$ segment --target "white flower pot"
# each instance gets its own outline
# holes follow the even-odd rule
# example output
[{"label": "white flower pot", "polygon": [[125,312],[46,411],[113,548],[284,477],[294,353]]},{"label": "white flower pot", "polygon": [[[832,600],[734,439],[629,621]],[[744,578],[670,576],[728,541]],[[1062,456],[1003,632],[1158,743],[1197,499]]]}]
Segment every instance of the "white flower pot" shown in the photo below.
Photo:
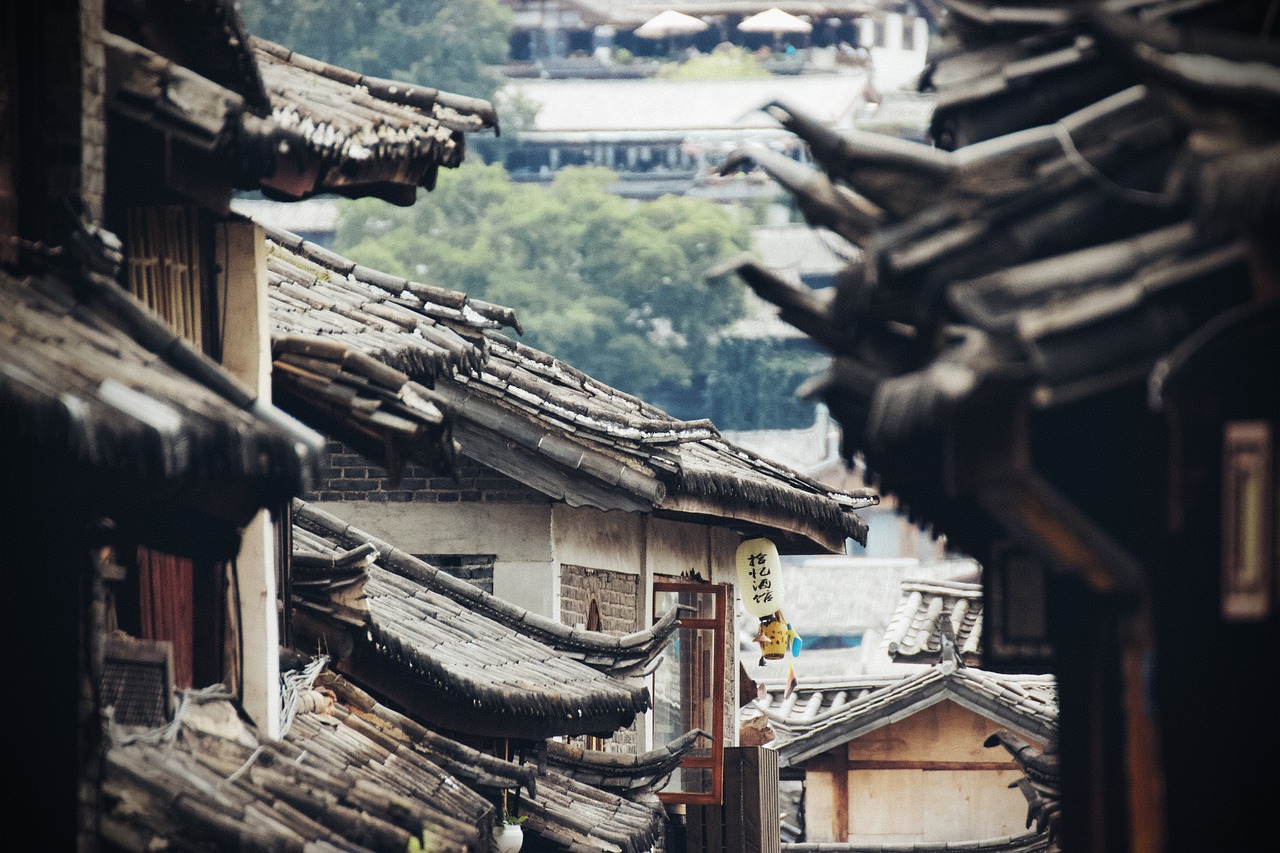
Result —
[{"label": "white flower pot", "polygon": [[495,829],[492,836],[491,849],[494,853],[517,853],[521,849],[523,842],[523,834],[522,827],[517,824],[499,824]]}]

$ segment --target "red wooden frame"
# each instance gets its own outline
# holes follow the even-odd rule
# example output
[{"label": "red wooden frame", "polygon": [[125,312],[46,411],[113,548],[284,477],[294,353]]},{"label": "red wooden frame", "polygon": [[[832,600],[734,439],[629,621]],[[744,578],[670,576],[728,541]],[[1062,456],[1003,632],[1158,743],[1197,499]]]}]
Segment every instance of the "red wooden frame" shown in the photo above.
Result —
[{"label": "red wooden frame", "polygon": [[725,695],[727,626],[726,622],[728,587],[723,584],[704,583],[676,580],[654,580],[653,586],[654,593],[662,592],[687,592],[714,596],[714,616],[710,618],[691,616],[679,618],[679,629],[708,629],[712,631],[714,651],[710,701],[715,710],[712,716],[711,747],[709,756],[683,756],[680,768],[712,770],[711,792],[659,792],[661,802],[705,805],[720,804],[723,796]]}]

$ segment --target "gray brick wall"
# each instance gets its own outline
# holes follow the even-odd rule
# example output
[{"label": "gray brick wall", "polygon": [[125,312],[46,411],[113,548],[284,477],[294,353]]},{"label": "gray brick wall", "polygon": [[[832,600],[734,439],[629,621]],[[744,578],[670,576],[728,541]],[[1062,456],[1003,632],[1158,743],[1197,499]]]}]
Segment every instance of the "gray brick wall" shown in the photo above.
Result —
[{"label": "gray brick wall", "polygon": [[607,633],[618,634],[630,633],[641,627],[639,608],[639,579],[637,575],[564,564],[561,568],[561,621],[569,625],[586,625],[591,601],[596,600],[601,618],[601,630]]},{"label": "gray brick wall", "polygon": [[423,502],[437,503],[452,502],[548,503],[550,498],[488,467],[464,457],[459,457],[456,477],[438,474],[416,464],[406,464],[399,483],[392,483],[384,468],[338,441],[329,440],[321,454],[319,480],[305,498],[314,501]]},{"label": "gray brick wall", "polygon": [[495,555],[466,555],[414,554],[420,559],[459,579],[465,580],[487,593],[493,594]]},{"label": "gray brick wall", "polygon": [[[637,630],[641,625],[639,576],[635,575],[566,564],[562,564],[560,572],[561,588],[561,622],[570,625],[586,625],[591,601],[595,600],[600,614],[602,631],[613,634],[625,634]],[[579,745],[617,753],[636,753],[640,751],[641,740],[637,725],[617,732],[612,737],[602,742],[586,738],[574,739]]]}]

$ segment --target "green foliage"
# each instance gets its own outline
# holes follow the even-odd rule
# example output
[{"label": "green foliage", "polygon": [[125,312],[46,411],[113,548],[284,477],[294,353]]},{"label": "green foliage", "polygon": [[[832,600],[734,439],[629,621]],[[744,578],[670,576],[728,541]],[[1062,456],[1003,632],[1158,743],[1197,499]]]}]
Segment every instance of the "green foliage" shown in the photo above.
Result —
[{"label": "green foliage", "polygon": [[248,31],[306,55],[368,75],[413,82],[451,92],[491,99],[501,80],[487,67],[505,62],[513,13],[498,0],[241,0],[241,10]]},{"label": "green foliage", "polygon": [[746,48],[735,46],[719,46],[712,53],[697,55],[683,62],[664,65],[659,71],[659,76],[675,79],[700,79],[766,77],[770,74]]},{"label": "green foliage", "polygon": [[827,362],[827,357],[816,351],[808,341],[791,341],[766,338],[727,338],[719,341],[715,353],[715,364],[710,373],[703,397],[707,414],[721,429],[738,430],[803,428],[813,423],[815,403],[795,396],[796,389]]},{"label": "green foliage", "polygon": [[436,189],[410,208],[398,208],[373,200],[343,202],[335,249],[354,260],[395,274],[467,292],[473,296],[515,308],[525,329],[524,341],[615,387],[640,396],[661,386],[684,387],[711,368],[716,336],[744,312],[744,292],[741,283],[707,284],[702,275],[709,266],[748,247],[750,232],[716,204],[707,200],[669,196],[650,202],[627,201],[607,191],[617,176],[603,168],[572,168],[561,171],[549,187],[513,182],[500,166],[473,163],[442,173]]}]

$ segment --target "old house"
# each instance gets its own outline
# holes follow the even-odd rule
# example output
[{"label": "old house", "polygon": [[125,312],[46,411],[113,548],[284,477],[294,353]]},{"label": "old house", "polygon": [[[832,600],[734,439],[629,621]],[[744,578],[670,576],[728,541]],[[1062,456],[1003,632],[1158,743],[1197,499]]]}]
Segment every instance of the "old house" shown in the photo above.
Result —
[{"label": "old house", "polygon": [[[920,82],[937,92],[929,147],[861,134],[838,136],[779,104],[774,114],[810,144],[820,168],[799,179],[789,163],[780,164],[812,223],[838,231],[866,253],[846,268],[831,300],[819,300],[747,262],[742,277],[836,356],[831,369],[809,386],[844,426],[847,453],[861,452],[882,488],[984,566],[985,667],[995,670],[1051,669],[1059,683],[1062,839],[1067,849],[1150,850],[1252,849],[1271,835],[1265,797],[1249,780],[1264,775],[1274,753],[1269,712],[1248,684],[1275,674],[1276,551],[1277,309],[1277,117],[1280,74],[1272,21],[1261,6],[1217,2],[1121,4],[1107,11],[1068,5],[944,2],[947,36]],[[1203,727],[1220,723],[1255,736],[1269,748],[1224,751]],[[1205,692],[1202,675],[1211,670],[1217,686]]]},{"label": "old house", "polygon": [[[1024,763],[1055,752],[1057,740],[1057,686],[1052,676],[1000,674],[976,667],[982,637],[981,600],[970,583],[907,580],[901,584],[901,598],[882,642],[894,660],[915,665],[882,669],[876,673],[806,678],[791,689],[775,681],[753,705],[767,717],[783,777],[801,783],[794,818],[802,824],[803,841],[788,845],[793,851],[828,842],[831,850],[864,850],[905,845],[921,850],[959,845],[987,851],[1057,850],[1058,814],[1045,800],[1059,791],[1052,771],[1040,776],[1043,791],[1031,788],[1035,775]],[[992,746],[1004,746],[1005,753],[990,753]]]},{"label": "old house", "polygon": [[803,779],[803,825],[805,842],[837,842],[860,846],[923,843],[1001,843],[1022,836],[1023,849],[1048,849],[1040,831],[1028,832],[1028,802],[1015,785],[1024,773],[1008,754],[990,751],[984,743],[999,732],[1014,732],[1043,749],[1053,741],[1057,717],[1053,678],[994,674],[962,665],[952,653],[930,667],[904,675],[869,678],[828,678],[804,683],[785,700],[771,691],[768,702],[761,701],[777,738],[769,746],[777,751],[782,776]]},{"label": "old house", "polygon": [[[311,504],[424,561],[471,580],[514,610],[570,626],[570,634],[604,632],[638,639],[662,625],[664,616],[683,605],[667,660],[651,676],[652,708],[611,738],[587,742],[593,749],[643,755],[700,728],[711,740],[690,750],[661,796],[669,802],[712,804],[721,800],[723,747],[733,745],[738,672],[730,618],[735,605],[735,549],[744,538],[766,536],[786,553],[839,552],[863,531],[854,509],[875,502],[870,492],[843,495],[724,441],[710,422],[680,422],[500,333],[501,328],[520,328],[512,312],[436,286],[406,281],[360,266],[289,234],[268,231],[278,398],[287,409],[301,414],[322,409],[359,417],[394,411],[358,402],[371,384],[408,389],[450,411],[449,435],[457,450],[454,477],[433,474],[414,461],[412,441],[362,442],[356,432],[334,432],[349,444],[331,444]],[[383,446],[397,449],[383,466],[354,451]],[[365,358],[384,366],[384,376],[350,369]],[[608,735],[609,725],[572,733]]]},{"label": "old house", "polygon": [[188,688],[221,683],[228,697],[268,741],[281,733],[277,591],[284,565],[280,517],[315,475],[320,436],[271,405],[262,241],[255,225],[228,211],[233,189],[253,188],[295,199],[317,192],[378,195],[404,203],[462,156],[463,132],[493,125],[489,105],[413,87],[391,87],[317,64],[246,35],[230,2],[128,3],[72,1],[6,7],[2,32],[6,56],[0,167],[3,281],[3,434],[17,462],[10,488],[24,498],[11,527],[18,560],[29,567],[18,583],[22,690],[41,706],[17,763],[29,773],[17,806],[43,817],[41,846],[94,845],[98,798],[108,794],[102,711],[114,725],[144,725],[177,713],[166,685]]},{"label": "old house", "polygon": [[[677,628],[674,610],[652,628],[621,637],[577,630],[515,607],[300,500],[293,511],[293,646],[303,652],[327,651],[334,674],[321,682],[364,693],[401,709],[436,750],[453,751],[453,764],[472,763],[457,770],[468,786],[483,792],[512,814],[523,815],[530,849],[639,851],[651,848],[665,828],[664,812],[653,792],[674,772],[681,757],[705,733],[694,731],[641,762],[636,756],[632,776],[605,788],[602,774],[583,778],[596,753],[559,754],[558,762],[548,758],[553,738],[588,732],[607,737],[650,707],[645,676]],[[476,746],[487,757],[476,759]]]},{"label": "old house", "polygon": [[[969,849],[1003,851],[1059,849],[1056,685],[1052,676],[1002,674],[982,670],[983,602],[972,561],[898,567],[891,595],[875,594],[888,568],[865,558],[845,558],[844,573],[889,616],[876,638],[874,653],[884,661],[871,667],[859,648],[810,651],[810,639],[819,639],[812,607],[788,605],[788,614],[805,638],[804,650],[791,662],[798,680],[791,683],[776,661],[755,676],[764,691],[738,714],[741,722],[778,755],[782,839],[785,851],[852,851]],[[848,607],[850,595],[828,594],[836,607]]]}]

